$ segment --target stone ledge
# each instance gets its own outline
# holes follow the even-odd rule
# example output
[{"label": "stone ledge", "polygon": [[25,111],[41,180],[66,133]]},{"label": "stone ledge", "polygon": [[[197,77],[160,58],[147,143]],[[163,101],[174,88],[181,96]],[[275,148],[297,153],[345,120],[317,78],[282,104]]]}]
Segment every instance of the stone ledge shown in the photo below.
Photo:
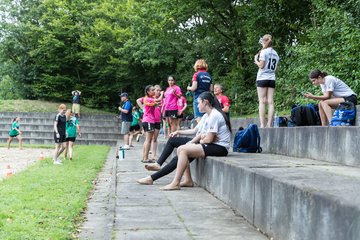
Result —
[{"label": "stone ledge", "polygon": [[360,239],[360,200],[358,192],[360,191],[360,169],[306,159],[294,158],[268,154],[248,154],[232,153],[227,157],[209,157],[205,160],[197,160],[191,164],[193,179],[201,186],[223,201],[240,214],[244,216],[248,221],[270,236],[281,240],[296,239]]}]

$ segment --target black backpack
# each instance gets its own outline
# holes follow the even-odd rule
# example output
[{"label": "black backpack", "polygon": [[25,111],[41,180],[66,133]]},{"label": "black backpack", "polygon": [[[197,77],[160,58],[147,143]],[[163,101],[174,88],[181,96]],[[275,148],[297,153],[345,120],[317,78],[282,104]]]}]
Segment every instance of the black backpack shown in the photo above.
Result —
[{"label": "black backpack", "polygon": [[319,114],[318,105],[314,104],[308,104],[303,106],[295,105],[293,107],[291,113],[291,121],[294,126],[306,126],[321,125],[321,122]]}]

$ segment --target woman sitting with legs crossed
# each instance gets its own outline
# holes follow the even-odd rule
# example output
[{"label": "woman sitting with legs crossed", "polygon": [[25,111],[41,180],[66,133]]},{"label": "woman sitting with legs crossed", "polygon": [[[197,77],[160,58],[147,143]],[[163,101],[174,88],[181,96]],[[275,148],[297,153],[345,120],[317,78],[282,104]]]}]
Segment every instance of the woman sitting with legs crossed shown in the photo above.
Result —
[{"label": "woman sitting with legs crossed", "polygon": [[[196,158],[204,158],[207,156],[227,156],[230,145],[230,122],[221,110],[220,104],[214,95],[209,92],[203,92],[199,97],[198,107],[200,111],[205,113],[201,120],[195,129],[175,131],[171,135],[173,136],[177,134],[191,134],[190,131],[196,132],[196,136],[192,139],[183,137],[175,138],[170,138],[166,146],[157,163],[158,165],[150,165],[146,166],[148,170],[160,170],[156,173],[148,177],[138,180],[139,184],[151,184],[159,178],[168,174],[178,167],[175,178],[172,183],[161,189],[166,190],[179,190],[181,186],[192,186],[192,181],[189,167],[189,163]],[[160,169],[160,165],[159,161],[168,157],[171,153],[174,147],[178,147],[177,152],[177,157],[174,157],[170,163],[164,167]],[[184,174],[184,180],[180,185],[180,181],[183,174]]]}]

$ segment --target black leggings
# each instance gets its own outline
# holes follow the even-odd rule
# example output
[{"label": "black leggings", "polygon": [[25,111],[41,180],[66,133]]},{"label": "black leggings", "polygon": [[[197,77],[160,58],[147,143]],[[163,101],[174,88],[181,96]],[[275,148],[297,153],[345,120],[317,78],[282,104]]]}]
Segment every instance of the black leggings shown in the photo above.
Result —
[{"label": "black leggings", "polygon": [[[188,142],[192,140],[192,138],[184,137],[171,137],[173,138],[169,138],[168,142],[167,142],[165,147],[158,160],[157,159],[157,163],[161,166],[172,153],[174,149],[174,148],[178,148],[179,146],[184,145]],[[155,173],[151,175],[152,180],[154,181],[170,173],[175,170],[177,166],[178,158],[176,155],[168,164]],[[190,158],[189,160],[190,162],[194,160],[194,158]]]}]

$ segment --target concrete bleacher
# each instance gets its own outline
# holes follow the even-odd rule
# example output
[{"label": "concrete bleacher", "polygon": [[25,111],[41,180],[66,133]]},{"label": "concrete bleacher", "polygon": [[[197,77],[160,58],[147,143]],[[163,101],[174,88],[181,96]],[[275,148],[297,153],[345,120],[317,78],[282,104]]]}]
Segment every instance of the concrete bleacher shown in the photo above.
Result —
[{"label": "concrete bleacher", "polygon": [[[195,160],[191,165],[191,172],[196,184],[204,188],[245,218],[258,229],[269,237],[281,240],[302,240],[306,239],[347,240],[360,239],[360,152],[359,148],[360,138],[359,118],[356,119],[357,126],[349,127],[324,127],[318,126],[283,128],[274,128],[260,129],[262,153],[236,153],[230,152],[227,157],[211,157]],[[239,126],[245,127],[250,123],[258,123],[258,119],[232,119],[233,135]]]},{"label": "concrete bleacher", "polygon": [[[0,112],[0,142],[5,143],[9,136],[9,132],[13,118],[17,116],[21,117],[20,125],[20,129],[23,133],[22,135],[24,143],[29,144],[53,144],[54,142],[53,124],[56,113],[44,113],[22,112]],[[77,138],[76,143],[88,145],[95,144],[115,146],[117,141],[121,138],[119,120],[113,115],[100,114],[96,115],[82,114],[79,123],[81,130],[82,136]]]}]

